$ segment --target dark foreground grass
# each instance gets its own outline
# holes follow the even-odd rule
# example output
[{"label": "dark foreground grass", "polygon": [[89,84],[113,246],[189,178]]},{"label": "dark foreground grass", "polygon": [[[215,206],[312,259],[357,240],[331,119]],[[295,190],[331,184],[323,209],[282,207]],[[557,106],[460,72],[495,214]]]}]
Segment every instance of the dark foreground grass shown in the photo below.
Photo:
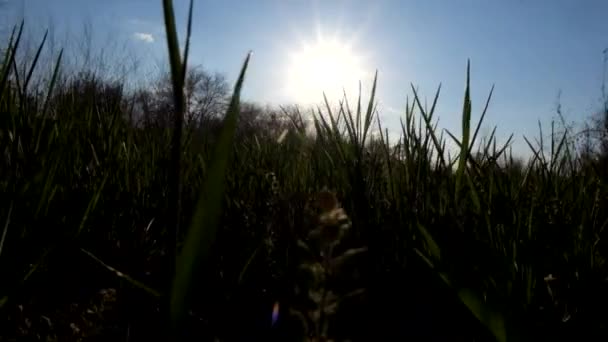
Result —
[{"label": "dark foreground grass", "polygon": [[[461,137],[437,131],[434,114],[439,90],[429,110],[422,106],[416,91],[405,107],[399,141],[390,141],[377,118],[374,99],[376,80],[368,104],[341,102],[336,111],[329,104],[313,113],[316,138],[306,135],[296,110],[274,120],[281,130],[241,130],[239,95],[249,58],[245,62],[225,117],[202,125],[184,124],[181,89],[185,77],[187,49],[180,55],[169,2],[164,1],[175,96],[170,110],[175,126],[140,125],[133,121],[137,101],[122,85],[95,74],[68,75],[61,71],[61,53],[44,93],[31,90],[30,80],[37,61],[23,67],[15,57],[22,30],[16,28],[0,69],[0,268],[0,340],[157,340],[160,335],[182,340],[399,340],[498,341],[608,338],[605,226],[608,220],[605,164],[578,156],[567,133],[539,146],[529,143],[534,156],[526,165],[513,161],[506,143],[499,145],[493,134],[482,142],[478,134],[481,121],[473,127],[467,68]],[[449,158],[445,147],[448,137],[460,147],[458,158]]]}]

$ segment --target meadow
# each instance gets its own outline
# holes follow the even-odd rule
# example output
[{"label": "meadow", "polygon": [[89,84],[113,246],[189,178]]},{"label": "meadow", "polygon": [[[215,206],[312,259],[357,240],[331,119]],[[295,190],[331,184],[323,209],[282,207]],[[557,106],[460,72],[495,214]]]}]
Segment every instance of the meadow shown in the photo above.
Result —
[{"label": "meadow", "polygon": [[[403,111],[400,137],[389,136],[376,114],[375,79],[369,101],[342,98],[337,107],[327,103],[311,112],[292,106],[266,109],[240,102],[240,90],[253,57],[247,55],[232,93],[212,111],[191,118],[190,93],[186,92],[189,31],[185,47],[179,47],[170,1],[163,2],[171,67],[170,88],[162,97],[150,89],[127,90],[123,83],[94,72],[70,74],[62,69],[62,53],[57,54],[54,67],[43,79],[33,77],[44,39],[32,61],[17,59],[23,25],[14,29],[0,66],[0,305],[0,340],[87,341],[207,340],[348,341],[387,340],[443,341],[604,340],[608,337],[608,281],[606,227],[608,220],[607,154],[578,148],[576,131],[551,129],[550,141],[527,139],[533,157],[524,162],[510,154],[510,140],[499,142],[494,135],[478,136],[486,110],[478,123],[472,121],[468,66],[463,72],[466,82],[463,100],[461,134],[437,129],[434,108],[440,97],[440,88],[427,106],[414,88]],[[454,141],[460,149],[456,155],[447,154],[446,141]]]}]

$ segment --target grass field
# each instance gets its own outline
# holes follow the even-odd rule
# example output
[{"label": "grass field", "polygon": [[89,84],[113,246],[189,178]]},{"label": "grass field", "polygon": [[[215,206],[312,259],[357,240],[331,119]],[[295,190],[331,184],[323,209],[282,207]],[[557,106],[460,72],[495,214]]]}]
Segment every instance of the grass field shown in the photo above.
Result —
[{"label": "grass field", "polygon": [[[247,55],[224,116],[184,124],[184,61],[177,42],[170,0],[164,6],[174,92],[166,123],[139,116],[137,95],[98,74],[67,75],[61,68],[61,53],[43,88],[30,84],[37,59],[24,66],[15,56],[19,48],[20,30],[17,26],[4,55],[0,71],[0,279],[0,340],[152,340],[163,336],[179,340],[279,340],[334,341],[390,340],[497,341],[607,338],[608,270],[606,266],[608,210],[607,164],[604,158],[590,158],[572,147],[573,133],[557,134],[538,145],[528,140],[533,157],[524,163],[510,156],[509,142],[477,135],[482,122],[472,122],[467,69],[460,136],[436,129],[435,103],[441,100],[438,91],[431,106],[425,108],[414,89],[403,113],[400,137],[388,137],[375,112],[375,82],[368,104],[352,99],[333,109],[329,104],[310,114],[290,108],[252,122],[242,119],[239,95],[250,59]],[[446,141],[452,141],[461,148],[457,156],[447,156]],[[307,117],[313,118],[314,138],[304,127]]]}]

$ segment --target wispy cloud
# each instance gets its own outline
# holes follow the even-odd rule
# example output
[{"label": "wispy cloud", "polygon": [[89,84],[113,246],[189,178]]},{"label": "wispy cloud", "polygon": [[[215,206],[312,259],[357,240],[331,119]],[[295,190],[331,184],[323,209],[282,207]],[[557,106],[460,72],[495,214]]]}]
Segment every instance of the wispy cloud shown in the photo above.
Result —
[{"label": "wispy cloud", "polygon": [[387,106],[389,105],[385,106],[382,108],[385,112],[390,113],[396,114],[400,114],[404,111],[401,109],[399,109],[392,106]]},{"label": "wispy cloud", "polygon": [[137,32],[133,34],[133,38],[148,43],[153,43],[155,40],[153,35],[149,33],[147,33]]}]

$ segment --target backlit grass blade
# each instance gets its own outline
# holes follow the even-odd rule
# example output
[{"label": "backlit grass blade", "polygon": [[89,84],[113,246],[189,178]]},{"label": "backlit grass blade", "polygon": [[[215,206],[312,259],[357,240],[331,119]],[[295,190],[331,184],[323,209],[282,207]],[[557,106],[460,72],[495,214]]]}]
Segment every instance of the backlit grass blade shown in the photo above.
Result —
[{"label": "backlit grass blade", "polygon": [[182,81],[182,85],[185,85],[187,74],[187,65],[189,53],[190,45],[190,41],[192,29],[192,22],[193,4],[193,0],[191,0],[189,5],[188,18],[186,38],[183,57],[182,73],[181,74]]},{"label": "backlit grass blade", "polygon": [[359,94],[357,103],[356,114],[356,130],[358,135],[360,136],[361,134],[361,100],[362,88],[362,84],[360,80],[359,85]]},{"label": "backlit grass blade", "polygon": [[479,295],[465,288],[461,289],[456,289],[450,280],[450,276],[444,272],[439,271],[434,264],[441,259],[441,250],[430,233],[420,224],[418,224],[418,229],[424,239],[429,255],[431,259],[418,249],[413,249],[416,253],[433,272],[443,281],[445,285],[457,291],[457,294],[460,300],[475,317],[493,334],[497,341],[502,342],[509,341],[507,333],[506,319],[500,312],[492,308],[486,303],[483,302]]},{"label": "backlit grass blade", "polygon": [[209,256],[217,231],[225,185],[225,177],[233,144],[239,111],[240,94],[251,53],[249,53],[246,58],[237,81],[218,141],[212,156],[212,160],[186,238],[176,266],[176,273],[171,292],[170,314],[173,328],[177,330],[187,308],[187,299],[192,291],[195,272],[200,272],[202,267]]},{"label": "backlit grass blade", "polygon": [[23,93],[25,94],[30,81],[39,58],[46,41],[48,34],[48,30],[47,30],[44,35],[43,39],[38,48],[33,61],[30,67],[23,85]]},{"label": "backlit grass blade", "polygon": [[[20,98],[20,102],[23,103],[24,97],[23,99],[24,93],[24,92],[20,90],[22,89],[21,84],[18,67],[17,68],[17,63],[15,58],[14,57],[11,63],[11,64],[13,68],[13,74],[15,85],[16,90],[17,88],[17,94]],[[20,109],[23,109],[23,106],[20,106]]]},{"label": "backlit grass blade", "polygon": [[105,263],[100,259],[90,252],[82,248],[79,250],[89,257],[97,263],[118,277],[125,280],[129,283],[138,288],[144,291],[154,297],[161,297],[161,294],[157,291],[138,281],[126,274]]},{"label": "backlit grass blade", "polygon": [[455,198],[458,199],[462,183],[469,151],[469,140],[470,128],[471,112],[470,89],[470,63],[468,60],[467,65],[467,73],[465,93],[462,118],[462,137],[459,163],[456,175],[456,181]]},{"label": "backlit grass blade", "polygon": [[168,48],[173,89],[174,103],[176,106],[180,106],[180,104],[183,99],[183,83],[182,79],[183,73],[181,58],[179,52],[179,45],[172,0],[163,0],[163,10]]},{"label": "backlit grass blade", "polygon": [[365,114],[364,122],[363,131],[361,139],[361,145],[364,146],[366,138],[373,119],[373,115],[375,111],[375,99],[377,86],[378,72],[376,69],[370,97],[368,104],[367,110]]},{"label": "backlit grass blade", "polygon": [[9,42],[7,51],[4,60],[2,64],[2,72],[0,75],[0,101],[1,103],[4,94],[4,90],[8,82],[8,78],[10,74],[10,69],[14,62],[15,56],[20,42],[23,29],[24,25],[24,21],[22,21],[20,26],[19,31],[14,41],[13,42],[14,33],[14,29]]},{"label": "backlit grass blade", "polygon": [[458,291],[458,295],[461,301],[480,322],[491,332],[498,342],[505,342],[509,341],[507,333],[507,329],[505,317],[496,310],[490,308],[487,303],[484,303],[480,296],[473,292],[467,289],[462,289]]},{"label": "backlit grass blade", "polygon": [[13,207],[13,201],[11,201],[8,211],[7,216],[2,233],[1,237],[0,238],[0,258],[2,255],[3,247],[6,240],[6,237],[8,230]]},{"label": "backlit grass blade", "polygon": [[476,139],[480,129],[481,125],[486,114],[493,94],[494,89],[494,85],[492,85],[492,86],[487,99],[481,116],[479,121],[478,122],[476,129],[471,140],[470,147],[474,146]]},{"label": "backlit grass blade", "polygon": [[[411,87],[413,91],[414,95],[414,101],[422,115],[426,129],[427,134],[429,134],[438,152],[438,156],[440,159],[442,165],[446,165],[444,157],[444,152],[441,147],[441,144],[436,135],[431,122],[434,112],[435,108],[441,89],[441,83],[439,86],[435,95],[434,99],[433,104],[429,112],[425,111],[421,103],[416,90],[412,83]],[[412,136],[418,138],[422,137],[422,126],[420,125],[418,133],[413,133]],[[418,124],[422,125],[422,121]]]},{"label": "backlit grass blade", "polygon": [[[359,147],[359,137],[358,132],[356,128],[357,125],[354,121],[354,116],[350,108],[345,88],[343,90],[343,96],[344,100],[340,107],[340,111],[345,112],[345,121],[347,132],[352,143]],[[359,156],[360,150],[358,147],[357,150]],[[359,98],[361,95],[359,93]]]},{"label": "backlit grass blade", "polygon": [[90,201],[81,220],[79,227],[76,233],[77,236],[81,234],[87,222],[89,215],[95,208],[100,198],[106,183],[110,175],[106,175],[103,180],[99,187]]},{"label": "backlit grass blade", "polygon": [[238,280],[238,284],[240,284],[243,282],[245,274],[247,273],[251,264],[262,248],[264,243],[260,243],[254,250],[251,254],[242,268],[239,274]]},{"label": "backlit grass blade", "polygon": [[168,52],[171,69],[171,74],[173,93],[173,106],[174,111],[173,132],[171,146],[171,165],[169,177],[170,184],[169,199],[169,211],[172,218],[172,226],[174,239],[168,243],[169,249],[167,253],[171,258],[175,258],[176,252],[177,237],[179,236],[180,224],[181,180],[181,154],[185,99],[184,98],[184,78],[186,65],[182,61],[180,55],[178,37],[176,27],[172,1],[170,0],[163,0],[163,9],[167,39]]},{"label": "backlit grass blade", "polygon": [[45,114],[48,108],[49,102],[50,100],[61,69],[61,65],[63,56],[64,49],[61,49],[57,57],[50,82],[48,86],[47,92],[44,104],[42,110],[43,115]]}]

